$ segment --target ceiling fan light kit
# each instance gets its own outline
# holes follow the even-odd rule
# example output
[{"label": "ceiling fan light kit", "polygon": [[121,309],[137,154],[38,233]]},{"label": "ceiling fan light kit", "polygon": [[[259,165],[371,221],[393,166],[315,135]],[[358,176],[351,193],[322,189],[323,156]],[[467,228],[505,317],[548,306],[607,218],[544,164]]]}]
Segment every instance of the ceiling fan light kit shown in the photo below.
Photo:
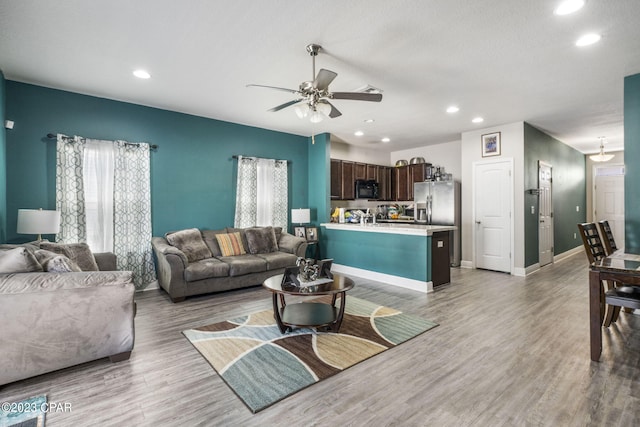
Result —
[{"label": "ceiling fan light kit", "polygon": [[305,48],[312,58],[312,78],[313,80],[302,82],[297,90],[278,87],[254,84],[247,85],[247,87],[260,87],[289,92],[298,96],[298,98],[272,108],[268,111],[276,112],[288,107],[295,105],[295,113],[300,118],[308,118],[313,123],[320,123],[325,117],[334,118],[341,116],[342,114],[334,105],[329,102],[330,99],[341,100],[352,100],[378,102],[382,101],[382,95],[380,91],[354,92],[330,92],[328,86],[337,77],[337,73],[324,69],[320,69],[316,76],[315,58],[323,47],[316,44],[309,44]]}]

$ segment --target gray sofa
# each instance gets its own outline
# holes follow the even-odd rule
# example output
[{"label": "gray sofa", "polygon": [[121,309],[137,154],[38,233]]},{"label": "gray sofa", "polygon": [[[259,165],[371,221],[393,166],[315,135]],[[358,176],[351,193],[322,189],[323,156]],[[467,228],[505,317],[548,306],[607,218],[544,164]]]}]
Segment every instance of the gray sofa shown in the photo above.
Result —
[{"label": "gray sofa", "polygon": [[[179,302],[190,296],[223,291],[261,284],[267,278],[283,272],[285,267],[294,266],[298,257],[304,257],[307,249],[307,240],[282,231],[280,227],[255,227],[244,229],[228,228],[218,230],[206,230],[190,229],[166,234],[165,237],[152,237],[152,245],[156,259],[156,268],[159,285],[166,291],[173,302]],[[219,242],[227,237],[238,232],[245,253],[230,255],[224,253],[225,245]]]},{"label": "gray sofa", "polygon": [[[128,359],[134,345],[135,289],[130,272],[112,271],[116,269],[115,254],[93,254],[99,271],[44,272],[41,266],[36,266],[29,272],[10,272],[0,273],[0,322],[3,326],[0,337],[0,385],[109,356],[112,362]],[[4,263],[1,271],[14,271]]]}]

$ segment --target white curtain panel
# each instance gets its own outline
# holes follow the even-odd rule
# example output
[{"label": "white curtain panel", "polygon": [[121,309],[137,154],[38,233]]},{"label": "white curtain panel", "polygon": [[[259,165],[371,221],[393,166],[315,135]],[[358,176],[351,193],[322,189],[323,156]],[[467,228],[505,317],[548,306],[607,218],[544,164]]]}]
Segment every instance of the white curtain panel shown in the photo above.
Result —
[{"label": "white curtain panel", "polygon": [[287,161],[283,160],[263,159],[250,158],[238,156],[238,168],[236,198],[236,206],[234,226],[240,228],[259,226],[279,226],[286,230],[288,219],[288,182]]},{"label": "white curtain panel", "polygon": [[237,188],[236,189],[236,207],[235,212],[234,227],[239,228],[251,227],[256,225],[257,211],[257,167],[258,163],[257,159],[242,156],[238,156]]},{"label": "white curtain panel", "polygon": [[83,176],[87,232],[86,241],[93,252],[114,252],[114,165],[115,157],[114,146],[111,141],[104,141],[87,139],[85,144]]},{"label": "white curtain panel", "polygon": [[260,226],[267,226],[272,225],[274,197],[274,182],[275,160],[271,159],[258,159],[257,170],[257,212],[255,225]]},{"label": "white curtain panel", "polygon": [[139,143],[133,144],[122,141],[116,141],[114,145],[115,149],[114,190],[114,252],[117,256],[117,264],[119,270],[133,271],[135,286],[139,289],[156,280],[151,244],[152,231],[151,222],[150,177],[150,148],[148,143]]},{"label": "white curtain panel", "polygon": [[85,142],[83,138],[77,137],[70,139],[58,133],[57,138],[56,171],[56,208],[61,214],[60,232],[56,236],[56,241],[62,243],[69,243],[86,242],[86,226],[83,173],[83,155]]}]

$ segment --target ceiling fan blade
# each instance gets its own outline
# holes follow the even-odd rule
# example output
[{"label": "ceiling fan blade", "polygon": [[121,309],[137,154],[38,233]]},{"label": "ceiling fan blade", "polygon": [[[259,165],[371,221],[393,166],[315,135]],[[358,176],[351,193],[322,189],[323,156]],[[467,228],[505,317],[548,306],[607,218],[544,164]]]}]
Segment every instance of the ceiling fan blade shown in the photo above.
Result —
[{"label": "ceiling fan blade", "polygon": [[328,102],[325,102],[331,106],[331,111],[328,116],[331,118],[335,118],[341,116],[342,114],[334,105]]},{"label": "ceiling fan blade", "polygon": [[301,98],[299,99],[293,100],[286,103],[282,104],[270,109],[271,110],[267,110],[271,112],[276,112],[283,109],[295,104],[296,104],[304,100],[306,98]]},{"label": "ceiling fan blade", "polygon": [[334,99],[355,100],[365,101],[380,102],[382,99],[382,94],[378,93],[356,92],[334,92],[330,94],[330,98]]},{"label": "ceiling fan blade", "polygon": [[248,87],[258,87],[272,89],[289,92],[290,93],[297,94],[301,93],[297,90],[291,89],[278,87],[263,85],[253,84],[249,84],[245,86]]},{"label": "ceiling fan blade", "polygon": [[326,90],[331,82],[337,77],[337,73],[329,70],[324,69],[320,69],[313,83],[313,87],[318,89],[321,91]]}]

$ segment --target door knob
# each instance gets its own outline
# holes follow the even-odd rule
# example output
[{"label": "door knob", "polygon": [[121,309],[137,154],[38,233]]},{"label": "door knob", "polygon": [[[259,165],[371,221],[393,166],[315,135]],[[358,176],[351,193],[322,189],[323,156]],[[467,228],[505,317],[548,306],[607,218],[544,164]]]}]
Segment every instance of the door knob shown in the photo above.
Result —
[{"label": "door knob", "polygon": [[476,221],[476,224],[479,224],[477,225],[481,224],[481,221]]}]

